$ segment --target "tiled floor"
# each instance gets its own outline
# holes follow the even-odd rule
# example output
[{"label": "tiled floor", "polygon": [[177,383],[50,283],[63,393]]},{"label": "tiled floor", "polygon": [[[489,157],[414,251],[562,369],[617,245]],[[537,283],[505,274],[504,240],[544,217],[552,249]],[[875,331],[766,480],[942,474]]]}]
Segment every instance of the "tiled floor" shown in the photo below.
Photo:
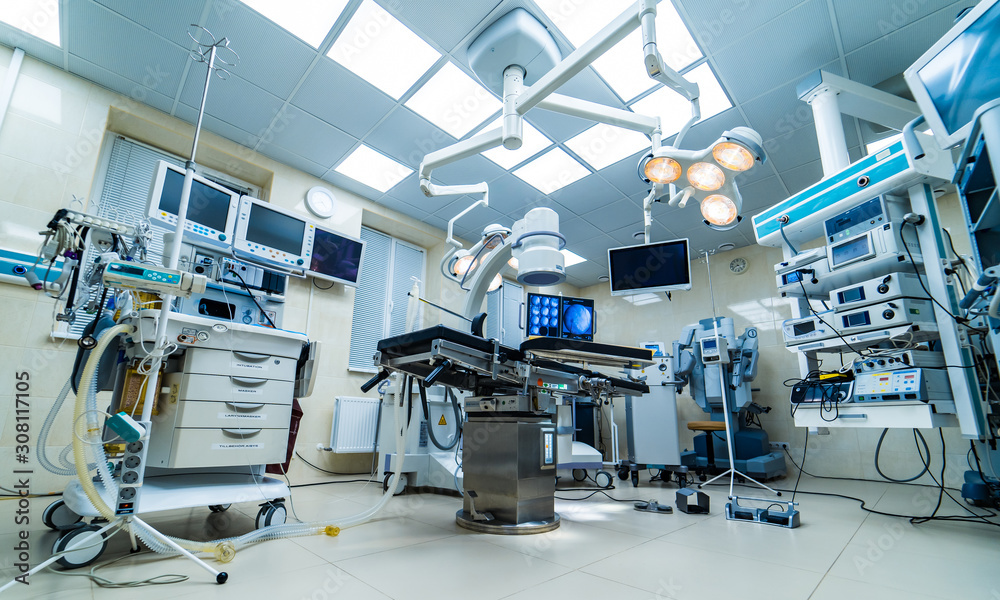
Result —
[{"label": "tiled floor", "polygon": [[[725,489],[713,487],[711,515],[659,515],[634,511],[628,502],[614,502],[599,495],[584,501],[557,500],[563,526],[548,534],[514,537],[473,534],[455,526],[454,515],[461,505],[460,498],[414,493],[395,498],[375,521],[343,531],[339,537],[314,536],[270,541],[241,550],[234,561],[224,566],[231,580],[221,587],[190,561],[145,553],[125,558],[98,573],[116,581],[142,579],[173,572],[191,577],[183,583],[130,589],[101,589],[85,578],[43,572],[4,594],[4,598],[60,599],[169,598],[393,599],[551,600],[597,598],[632,600],[742,598],[746,599],[941,598],[1000,600],[1000,528],[948,521],[914,526],[904,520],[865,513],[852,501],[823,496],[799,495],[802,525],[794,530],[724,520]],[[252,530],[257,507],[248,503],[214,515],[205,508],[150,515],[148,521],[170,535],[209,540]],[[382,486],[350,483],[296,488],[293,498],[298,516],[305,520],[346,516],[360,512],[375,502]],[[928,491],[899,485],[804,479],[800,489],[857,495],[879,510],[904,510]],[[13,501],[2,501],[0,521],[1,574],[5,582],[16,574],[10,549],[16,544]],[[611,494],[620,499],[655,499],[673,504],[675,488],[658,484],[620,487]],[[46,557],[56,536],[33,518],[30,541],[33,563]],[[128,540],[122,534],[112,539],[102,561],[126,555]],[[34,499],[30,513],[39,516],[50,499]],[[963,510],[952,503],[943,512],[956,515]],[[581,492],[564,492],[560,497],[583,497]]]}]

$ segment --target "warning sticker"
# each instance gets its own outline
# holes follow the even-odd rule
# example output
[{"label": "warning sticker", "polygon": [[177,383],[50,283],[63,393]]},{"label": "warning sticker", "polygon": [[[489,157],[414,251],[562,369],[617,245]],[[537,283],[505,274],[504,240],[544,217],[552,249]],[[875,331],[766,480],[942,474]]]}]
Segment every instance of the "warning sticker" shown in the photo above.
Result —
[{"label": "warning sticker", "polygon": [[447,422],[444,415],[443,414],[438,422],[438,425],[447,425]]},{"label": "warning sticker", "polygon": [[260,443],[217,443],[212,445],[212,448],[216,450],[237,449],[263,449],[264,444]]}]

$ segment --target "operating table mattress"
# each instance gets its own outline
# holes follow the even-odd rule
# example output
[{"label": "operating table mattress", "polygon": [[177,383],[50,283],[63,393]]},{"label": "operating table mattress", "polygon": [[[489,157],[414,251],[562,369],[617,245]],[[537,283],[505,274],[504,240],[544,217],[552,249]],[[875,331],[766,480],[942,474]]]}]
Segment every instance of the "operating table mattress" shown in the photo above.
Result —
[{"label": "operating table mattress", "polygon": [[[441,339],[475,349],[492,355],[495,346],[491,340],[460,331],[443,325],[428,328],[387,338],[378,342],[377,350],[389,357],[395,358],[430,352],[432,341]],[[500,352],[505,354],[508,360],[523,360],[523,355],[519,350],[501,345]]]}]

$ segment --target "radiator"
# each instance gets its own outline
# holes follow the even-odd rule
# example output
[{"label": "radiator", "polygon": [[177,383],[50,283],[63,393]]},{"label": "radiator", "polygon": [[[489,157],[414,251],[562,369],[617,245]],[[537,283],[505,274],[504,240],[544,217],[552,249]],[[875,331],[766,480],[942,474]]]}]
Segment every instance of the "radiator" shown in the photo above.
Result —
[{"label": "radiator", "polygon": [[376,398],[356,397],[336,397],[331,433],[330,447],[334,453],[365,453],[374,451],[378,426],[380,400]]}]

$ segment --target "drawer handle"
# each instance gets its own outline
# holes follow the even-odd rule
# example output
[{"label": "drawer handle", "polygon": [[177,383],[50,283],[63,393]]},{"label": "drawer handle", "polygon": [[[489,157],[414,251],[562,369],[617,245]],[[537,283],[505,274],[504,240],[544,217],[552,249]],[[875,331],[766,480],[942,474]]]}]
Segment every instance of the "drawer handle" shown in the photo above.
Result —
[{"label": "drawer handle", "polygon": [[248,386],[252,386],[265,384],[268,380],[265,378],[256,378],[244,377],[230,376],[231,381]]},{"label": "drawer handle", "polygon": [[241,438],[256,435],[263,430],[259,428],[253,429],[227,428],[223,428],[222,431],[227,434],[233,436]]},{"label": "drawer handle", "polygon": [[233,350],[233,354],[236,356],[250,361],[255,361],[262,362],[272,357],[268,354],[253,353]]},{"label": "drawer handle", "polygon": [[866,420],[868,415],[863,413],[857,414],[847,414],[840,414],[837,418],[844,419],[853,419]]},{"label": "drawer handle", "polygon": [[247,403],[227,401],[226,400],[225,404],[235,409],[239,410],[244,409],[249,410],[262,408],[265,405],[262,403]]}]

